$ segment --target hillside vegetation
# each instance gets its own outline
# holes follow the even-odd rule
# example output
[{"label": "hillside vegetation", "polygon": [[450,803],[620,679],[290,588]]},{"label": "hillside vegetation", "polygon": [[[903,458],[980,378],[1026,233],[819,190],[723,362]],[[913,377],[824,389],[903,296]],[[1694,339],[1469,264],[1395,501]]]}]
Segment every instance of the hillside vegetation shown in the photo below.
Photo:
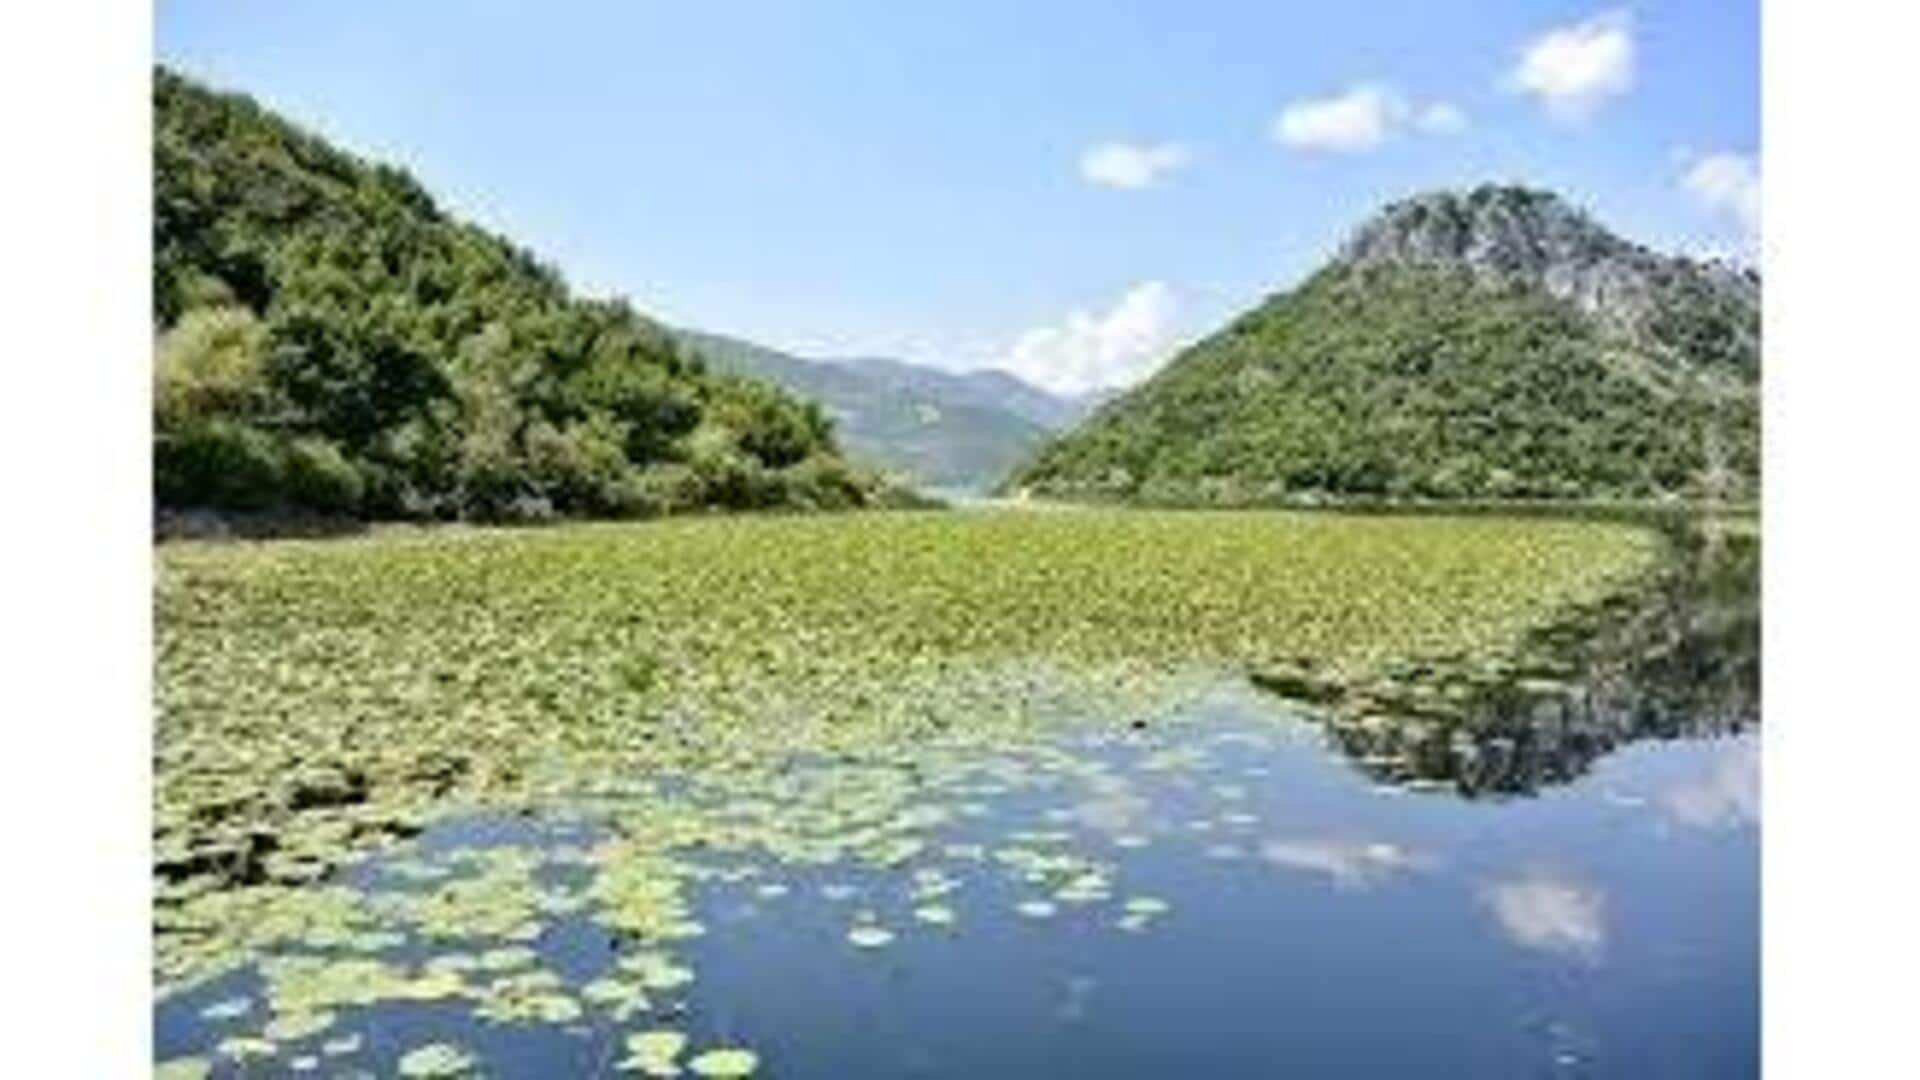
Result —
[{"label": "hillside vegetation", "polygon": [[624,301],[576,299],[555,271],[506,240],[450,217],[404,170],[359,159],[299,130],[242,96],[215,93],[163,68],[154,77],[154,460],[156,501],[161,508],[284,509],[375,517],[530,519],[556,515],[643,515],[706,507],[840,507],[867,504],[883,495],[877,479],[841,460],[827,415],[763,381],[714,373]]},{"label": "hillside vegetation", "polygon": [[1611,235],[1549,193],[1485,186],[1465,194],[1442,193],[1395,204],[1359,232],[1338,260],[1175,357],[1160,373],[1045,448],[1009,484],[1050,494],[1216,504],[1331,497],[1433,498],[1751,498],[1758,492],[1758,278],[1718,265],[1661,257]]}]

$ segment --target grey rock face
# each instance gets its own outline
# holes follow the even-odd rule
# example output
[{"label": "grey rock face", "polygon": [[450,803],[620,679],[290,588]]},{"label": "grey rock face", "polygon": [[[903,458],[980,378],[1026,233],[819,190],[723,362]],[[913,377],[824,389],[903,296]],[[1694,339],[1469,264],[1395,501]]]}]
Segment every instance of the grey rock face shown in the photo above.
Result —
[{"label": "grey rock face", "polygon": [[1760,280],[1756,272],[1725,263],[1662,255],[1618,237],[1554,194],[1524,188],[1485,185],[1467,192],[1437,191],[1393,203],[1354,233],[1339,256],[1343,264],[1363,268],[1387,263],[1461,269],[1491,283],[1539,287],[1629,340],[1687,351],[1698,320],[1712,318],[1717,351],[1758,367]]}]

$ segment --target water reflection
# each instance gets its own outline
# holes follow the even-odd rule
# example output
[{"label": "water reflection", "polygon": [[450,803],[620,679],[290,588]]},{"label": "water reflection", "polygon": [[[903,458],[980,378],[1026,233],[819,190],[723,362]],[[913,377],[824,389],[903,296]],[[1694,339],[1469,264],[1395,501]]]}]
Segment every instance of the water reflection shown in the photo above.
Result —
[{"label": "water reflection", "polygon": [[[154,1031],[162,1058],[205,1058],[217,1078],[291,1071],[312,1057],[389,1076],[405,1055],[442,1043],[466,1048],[496,1076],[604,1075],[637,1030],[684,1032],[690,1048],[749,1046],[775,1075],[794,1077],[984,1076],[1028,1080],[1075,1074],[1129,1080],[1207,1072],[1237,1075],[1749,1075],[1757,1049],[1757,844],[1754,830],[1724,828],[1752,813],[1754,738],[1647,745],[1597,764],[1595,776],[1552,799],[1484,801],[1392,797],[1320,748],[1315,731],[1227,691],[1215,705],[1124,736],[1105,734],[900,765],[819,763],[752,801],[689,793],[685,803],[634,806],[587,827],[544,816],[437,824],[415,843],[351,870],[352,912],[312,912],[259,963],[162,1002]],[[636,941],[611,927],[664,901],[635,870],[647,857],[619,835],[666,827],[698,840],[680,855],[699,932],[666,944]],[[492,897],[455,926],[441,909]],[[538,933],[517,931],[531,903]],[[727,826],[692,828],[714,814]]]},{"label": "water reflection", "polygon": [[1086,1018],[1089,999],[1098,984],[1098,980],[1087,976],[1076,975],[1067,977],[1063,985],[1063,1000],[1056,1012],[1056,1018],[1065,1023],[1075,1022]]},{"label": "water reflection", "polygon": [[1760,816],[1760,751],[1756,742],[1732,746],[1721,754],[1710,771],[1704,775],[1668,788],[1661,802],[1674,818],[1683,825],[1715,829],[1758,824]]},{"label": "water reflection", "polygon": [[[1663,603],[1609,615],[1608,634],[1564,639],[1451,720],[1424,690],[1401,715],[1371,712],[1329,730],[1373,777],[1443,783],[1469,795],[1523,790],[1594,774],[1544,800],[1405,799],[1320,750],[1321,737],[1243,686],[1120,734],[1107,727],[1001,747],[921,747],[909,760],[809,760],[749,793],[653,782],[583,795],[588,821],[542,816],[441,823],[405,848],[349,869],[339,897],[286,911],[287,933],[253,962],[160,1003],[154,1020],[159,1056],[208,1060],[218,1077],[293,1070],[316,1056],[390,1075],[406,1055],[443,1042],[469,1048],[498,1076],[604,1075],[639,1028],[682,1031],[693,1047],[750,1046],[776,1075],[795,1077],[993,1076],[1021,1080],[1080,1074],[1130,1080],[1208,1072],[1230,1075],[1751,1075],[1758,1070],[1758,745],[1754,735],[1651,743],[1599,760],[1633,739],[1742,731],[1757,719],[1756,549],[1722,539],[1702,542],[1693,576],[1677,575]],[[640,840],[679,837],[668,852]]]},{"label": "water reflection", "polygon": [[1638,740],[1740,734],[1759,722],[1760,633],[1758,536],[1741,529],[1697,522],[1667,527],[1674,554],[1651,591],[1598,604],[1531,638],[1517,662],[1488,673],[1441,665],[1404,669],[1392,680],[1347,693],[1326,726],[1336,746],[1368,774],[1386,782],[1449,788],[1471,796],[1529,793],[1582,776],[1602,756]]},{"label": "water reflection", "polygon": [[1261,858],[1278,866],[1324,874],[1338,887],[1359,888],[1430,865],[1432,858],[1411,853],[1394,844],[1381,841],[1357,842],[1326,839],[1280,840],[1268,843],[1260,849]]},{"label": "water reflection", "polygon": [[1486,889],[1486,898],[1504,934],[1514,943],[1527,948],[1578,956],[1589,960],[1597,958],[1606,941],[1605,896],[1599,889],[1537,869],[1514,879],[1495,883]]}]

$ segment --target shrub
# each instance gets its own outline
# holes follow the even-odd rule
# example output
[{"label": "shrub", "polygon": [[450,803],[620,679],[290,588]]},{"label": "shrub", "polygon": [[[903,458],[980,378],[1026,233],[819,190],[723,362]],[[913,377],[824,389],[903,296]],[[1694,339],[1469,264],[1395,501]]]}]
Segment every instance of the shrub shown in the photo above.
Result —
[{"label": "shrub", "polygon": [[156,499],[163,505],[190,506],[237,510],[265,509],[278,501],[285,468],[280,447],[273,436],[241,423],[217,418],[188,425],[156,439],[154,465]]},{"label": "shrub", "polygon": [[835,510],[856,508],[867,502],[871,480],[861,476],[841,459],[812,456],[783,471],[782,477],[787,487],[786,502],[807,508]]},{"label": "shrub", "polygon": [[543,421],[532,424],[522,439],[534,481],[556,507],[571,511],[608,512],[615,511],[620,500],[618,488],[629,467],[623,448],[625,434],[620,424],[602,415],[561,430]]},{"label": "shrub", "polygon": [[699,506],[704,498],[704,486],[698,473],[688,465],[675,463],[651,466],[628,474],[620,483],[616,492],[616,511],[631,516],[655,516],[681,512]]},{"label": "shrub", "polygon": [[287,446],[285,454],[285,486],[288,497],[296,503],[315,510],[332,513],[352,513],[359,509],[365,492],[365,482],[360,472],[334,444],[316,436],[293,439]]},{"label": "shrub", "polygon": [[240,418],[260,416],[271,407],[271,395],[262,364],[267,344],[267,329],[247,311],[229,306],[191,311],[157,340],[154,361],[154,404],[157,426],[163,429],[183,427],[212,416]]}]

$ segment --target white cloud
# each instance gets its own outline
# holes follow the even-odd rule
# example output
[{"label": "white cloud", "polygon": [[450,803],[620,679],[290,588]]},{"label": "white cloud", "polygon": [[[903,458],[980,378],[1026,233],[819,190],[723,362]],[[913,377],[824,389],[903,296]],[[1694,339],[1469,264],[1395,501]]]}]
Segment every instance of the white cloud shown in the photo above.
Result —
[{"label": "white cloud", "polygon": [[1716,152],[1699,157],[1687,170],[1681,180],[1682,188],[1710,211],[1730,217],[1740,228],[1749,251],[1757,250],[1761,218],[1761,177],[1758,162],[1752,156],[1729,152]]},{"label": "white cloud", "polygon": [[1467,126],[1467,116],[1458,106],[1438,101],[1417,107],[1395,88],[1381,83],[1360,83],[1333,97],[1297,100],[1286,106],[1272,124],[1269,132],[1276,141],[1296,149],[1335,153],[1355,153],[1373,150],[1408,129],[1431,135],[1456,134]]},{"label": "white cloud", "polygon": [[1630,14],[1623,10],[1605,13],[1576,24],[1555,28],[1527,43],[1508,79],[1511,89],[1537,98],[1553,118],[1574,123],[1591,117],[1607,100],[1630,91],[1634,81],[1635,45]]},{"label": "white cloud", "polygon": [[1287,106],[1273,124],[1272,136],[1283,144],[1297,148],[1335,152],[1359,152],[1375,148],[1389,137],[1405,109],[1405,103],[1390,89],[1377,85],[1360,85],[1337,97],[1298,101]]},{"label": "white cloud", "polygon": [[1137,144],[1109,142],[1087,148],[1078,159],[1081,178],[1092,184],[1128,190],[1136,190],[1152,186],[1191,162],[1191,153],[1179,143]]},{"label": "white cloud", "polygon": [[1132,382],[1150,371],[1172,346],[1173,319],[1177,305],[1173,291],[1161,281],[1148,281],[1134,285],[1107,311],[1074,310],[1059,324],[1031,329],[1022,333],[998,365],[1037,385],[1056,392],[1073,394]]},{"label": "white cloud", "polygon": [[1604,896],[1599,891],[1544,875],[1534,874],[1492,885],[1485,894],[1502,929],[1514,943],[1529,948],[1594,958],[1605,944]]}]

